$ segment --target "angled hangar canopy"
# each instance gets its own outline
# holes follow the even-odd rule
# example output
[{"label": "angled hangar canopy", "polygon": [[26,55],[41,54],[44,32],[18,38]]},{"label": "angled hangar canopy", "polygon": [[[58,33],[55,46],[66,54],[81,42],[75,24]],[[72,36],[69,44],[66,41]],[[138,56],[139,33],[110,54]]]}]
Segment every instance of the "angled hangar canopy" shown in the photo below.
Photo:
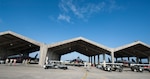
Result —
[{"label": "angled hangar canopy", "polygon": [[[18,34],[11,31],[7,31],[5,32],[1,32],[0,35],[0,49],[8,50],[16,53],[13,54],[28,53],[34,52],[40,50],[40,43],[28,38]],[[0,53],[2,53],[1,51]]]},{"label": "angled hangar canopy", "polygon": [[53,44],[48,45],[48,50],[50,50],[54,52],[55,53],[60,54],[58,55],[63,55],[68,53],[73,52],[75,51],[85,55],[88,56],[92,56],[104,53],[110,54],[110,50],[109,48],[99,44],[95,42],[89,40],[82,37],[77,37],[79,38],[76,38],[68,40],[61,42],[60,42]]},{"label": "angled hangar canopy", "polygon": [[135,41],[137,42],[134,42],[130,44],[116,48],[115,51],[114,56],[117,57],[138,57],[145,58],[149,56],[150,56],[150,46],[140,41]]}]

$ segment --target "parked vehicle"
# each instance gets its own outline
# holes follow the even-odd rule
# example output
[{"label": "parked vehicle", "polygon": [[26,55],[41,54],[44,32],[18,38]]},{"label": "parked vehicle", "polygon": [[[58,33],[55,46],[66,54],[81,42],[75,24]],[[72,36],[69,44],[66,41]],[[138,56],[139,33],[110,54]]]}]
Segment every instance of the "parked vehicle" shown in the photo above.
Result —
[{"label": "parked vehicle", "polygon": [[103,68],[102,64],[98,64],[97,66],[96,64],[96,68],[100,69],[104,69]]},{"label": "parked vehicle", "polygon": [[44,69],[50,69],[48,68],[55,69],[64,69],[65,70],[69,68],[65,65],[61,63],[63,62],[59,61],[53,61],[51,60],[47,63],[49,64],[44,65]]},{"label": "parked vehicle", "polygon": [[0,60],[0,64],[5,64],[5,61],[4,60]]},{"label": "parked vehicle", "polygon": [[131,66],[131,70],[135,72],[143,72],[145,70],[150,72],[150,64],[132,64]]},{"label": "parked vehicle", "polygon": [[97,68],[107,71],[111,72],[112,71],[117,71],[122,72],[123,70],[123,66],[122,65],[124,64],[120,63],[106,63],[106,65],[105,67],[103,63],[102,63],[98,65],[97,64]]}]

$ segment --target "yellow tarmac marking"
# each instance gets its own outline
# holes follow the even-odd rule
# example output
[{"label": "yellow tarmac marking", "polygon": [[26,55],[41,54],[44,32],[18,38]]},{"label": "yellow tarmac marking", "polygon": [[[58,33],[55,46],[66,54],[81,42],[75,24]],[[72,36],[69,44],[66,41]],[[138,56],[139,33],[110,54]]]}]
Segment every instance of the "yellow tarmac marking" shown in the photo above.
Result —
[{"label": "yellow tarmac marking", "polygon": [[87,71],[86,70],[84,77],[83,75],[82,79],[86,79],[88,74],[87,75]]}]

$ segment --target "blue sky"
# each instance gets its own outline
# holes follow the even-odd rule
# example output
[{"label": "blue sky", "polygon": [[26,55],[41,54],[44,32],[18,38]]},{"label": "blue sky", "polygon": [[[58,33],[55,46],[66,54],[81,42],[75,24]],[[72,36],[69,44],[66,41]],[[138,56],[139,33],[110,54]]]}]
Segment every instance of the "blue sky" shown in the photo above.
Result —
[{"label": "blue sky", "polygon": [[126,44],[131,43],[137,40],[139,40],[148,44],[150,44],[150,30],[149,32],[150,26],[150,0],[0,0],[0,32],[10,30],[35,40],[41,42],[48,44],[54,43],[81,36],[88,39],[112,48],[118,47]]}]

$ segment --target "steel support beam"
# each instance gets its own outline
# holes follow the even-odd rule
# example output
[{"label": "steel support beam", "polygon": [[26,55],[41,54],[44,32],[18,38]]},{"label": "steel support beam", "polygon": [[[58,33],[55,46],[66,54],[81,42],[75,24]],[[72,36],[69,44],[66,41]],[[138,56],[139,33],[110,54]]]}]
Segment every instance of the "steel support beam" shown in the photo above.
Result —
[{"label": "steel support beam", "polygon": [[130,57],[128,57],[128,61],[130,61]]},{"label": "steel support beam", "polygon": [[139,57],[136,57],[136,63],[139,64]]},{"label": "steel support beam", "polygon": [[96,64],[95,57],[94,55],[94,66]]},{"label": "steel support beam", "polygon": [[88,58],[88,62],[91,63],[90,59],[90,55]]},{"label": "steel support beam", "polygon": [[98,55],[98,65],[100,62],[100,55]]},{"label": "steel support beam", "polygon": [[91,65],[93,63],[92,56],[91,57]]}]

